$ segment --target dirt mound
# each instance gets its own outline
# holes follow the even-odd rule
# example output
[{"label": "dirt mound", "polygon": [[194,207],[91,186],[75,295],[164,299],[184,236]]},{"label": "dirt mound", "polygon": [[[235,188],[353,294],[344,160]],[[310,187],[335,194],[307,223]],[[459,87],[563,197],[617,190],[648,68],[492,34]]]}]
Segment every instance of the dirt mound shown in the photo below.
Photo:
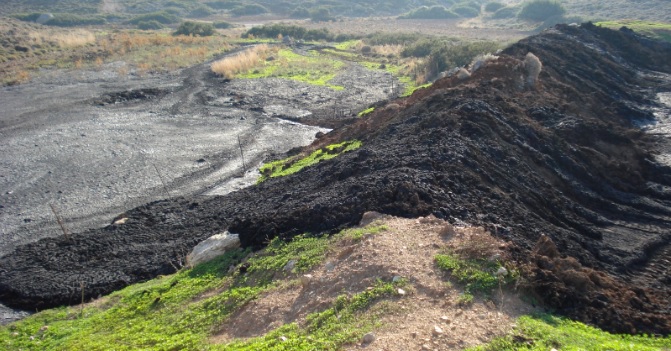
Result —
[{"label": "dirt mound", "polygon": [[[553,290],[568,282],[579,282],[585,275],[562,279],[534,259],[530,270],[534,272],[531,289],[545,302],[570,315],[616,332],[646,332],[670,334],[669,273],[653,267],[671,244],[670,226],[671,216],[671,168],[653,161],[659,140],[641,131],[638,124],[653,121],[654,93],[670,90],[671,46],[641,38],[627,30],[613,31],[588,25],[579,27],[561,26],[517,43],[466,79],[444,78],[429,88],[376,110],[369,116],[320,138],[312,148],[340,140],[361,139],[364,147],[285,178],[275,178],[229,195],[202,200],[179,199],[154,203],[129,211],[126,224],[85,232],[68,239],[47,239],[18,248],[0,262],[0,300],[15,306],[49,306],[78,301],[82,281],[89,297],[171,269],[195,242],[224,229],[240,234],[244,246],[261,246],[273,236],[289,237],[304,232],[327,232],[358,223],[363,213],[371,210],[410,218],[430,214],[449,221],[465,221],[482,226],[511,243],[512,254],[521,262],[528,262],[537,241],[544,234],[557,245],[557,253],[584,269],[593,270],[604,283],[596,292],[633,297],[603,301],[593,294],[582,296],[582,289],[564,288],[559,299]],[[537,84],[529,86],[523,59],[531,51],[544,65]]]}]

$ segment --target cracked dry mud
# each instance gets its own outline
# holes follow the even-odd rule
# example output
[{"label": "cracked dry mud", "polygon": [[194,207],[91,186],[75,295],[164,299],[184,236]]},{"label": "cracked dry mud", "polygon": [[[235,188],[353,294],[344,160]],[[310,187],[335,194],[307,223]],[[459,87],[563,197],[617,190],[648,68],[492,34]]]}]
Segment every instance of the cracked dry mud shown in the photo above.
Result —
[{"label": "cracked dry mud", "polygon": [[[79,293],[79,282],[85,281],[87,297],[95,297],[133,282],[174,271],[173,265],[193,245],[207,236],[226,229],[240,234],[243,246],[262,247],[269,237],[290,238],[297,234],[330,232],[358,223],[366,210],[406,217],[434,214],[438,218],[484,226],[497,236],[509,242],[510,253],[526,271],[530,292],[563,315],[616,332],[670,334],[671,328],[669,253],[671,242],[671,168],[659,157],[669,153],[668,135],[646,133],[641,125],[660,125],[659,111],[668,116],[668,110],[660,101],[659,94],[671,91],[671,45],[636,36],[629,30],[613,31],[588,24],[581,26],[561,26],[516,43],[464,81],[454,77],[438,80],[433,86],[378,108],[371,115],[332,131],[316,141],[306,151],[341,140],[362,139],[362,148],[284,178],[277,178],[218,197],[185,197],[151,203],[126,212],[126,224],[85,231],[68,239],[58,236],[18,247],[0,263],[0,299],[15,306],[51,306],[75,302],[70,297]],[[544,63],[537,86],[525,89],[523,59],[531,51]]]}]

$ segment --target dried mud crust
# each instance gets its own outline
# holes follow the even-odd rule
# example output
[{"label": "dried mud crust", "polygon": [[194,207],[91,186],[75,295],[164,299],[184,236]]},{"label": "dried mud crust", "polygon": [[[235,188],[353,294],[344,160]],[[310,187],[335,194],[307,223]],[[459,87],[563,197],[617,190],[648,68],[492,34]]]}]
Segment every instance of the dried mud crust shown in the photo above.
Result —
[{"label": "dried mud crust", "polygon": [[[276,178],[224,196],[205,199],[177,199],[152,203],[127,212],[127,224],[79,233],[74,247],[64,238],[47,239],[17,248],[0,266],[0,299],[4,302],[27,306],[69,303],[81,281],[100,288],[88,297],[155,274],[190,248],[191,243],[225,229],[240,234],[244,246],[260,247],[273,236],[288,237],[305,232],[328,232],[358,223],[363,213],[370,210],[407,217],[431,214],[450,221],[462,220],[485,226],[497,236],[513,243],[513,254],[519,262],[531,262],[530,271],[543,268],[530,259],[534,245],[543,234],[553,240],[561,257],[574,257],[584,268],[602,272],[617,283],[586,290],[576,288],[573,281],[535,273],[531,290],[537,292],[540,299],[558,311],[615,332],[671,333],[670,288],[668,272],[654,268],[670,245],[671,168],[654,161],[658,140],[636,127],[642,121],[651,121],[656,92],[671,90],[671,85],[655,72],[671,73],[671,46],[641,38],[630,32],[601,29],[588,24],[580,27],[562,26],[516,43],[465,81],[447,77],[405,99],[397,100],[350,125],[333,131],[316,141],[312,148],[342,140],[361,139],[364,147],[285,178]],[[523,59],[531,51],[544,63],[537,87],[524,88]],[[640,300],[611,299],[591,306],[602,295],[631,293]],[[561,300],[549,292],[561,291]]]}]

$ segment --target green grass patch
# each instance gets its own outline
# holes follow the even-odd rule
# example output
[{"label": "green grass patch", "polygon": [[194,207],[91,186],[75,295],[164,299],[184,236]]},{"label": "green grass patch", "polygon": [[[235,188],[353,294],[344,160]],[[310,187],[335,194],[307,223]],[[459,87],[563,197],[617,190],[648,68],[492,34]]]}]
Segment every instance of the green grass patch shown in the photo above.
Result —
[{"label": "green grass patch", "polygon": [[495,275],[495,273],[501,266],[498,262],[481,259],[463,259],[455,254],[448,253],[436,255],[435,260],[438,267],[443,270],[450,272],[455,280],[460,283],[465,285],[465,291],[469,294],[480,293],[489,295],[493,289],[499,285],[499,281]]},{"label": "green grass patch", "polygon": [[650,351],[671,350],[671,337],[657,338],[646,336],[637,336],[612,334],[576,321],[550,315],[539,315],[537,316],[522,316],[517,321],[517,328],[509,335],[495,339],[488,344],[468,349],[472,351],[501,351],[528,350],[546,351],[551,349],[564,350],[576,350],[595,351],[599,350],[620,351]]},{"label": "green grass patch", "polygon": [[325,311],[311,314],[307,316],[305,326],[300,327],[295,323],[285,325],[263,336],[242,342],[218,346],[212,349],[237,351],[252,350],[340,350],[345,345],[357,342],[366,333],[372,330],[376,326],[380,316],[380,311],[369,313],[373,304],[382,299],[397,296],[398,287],[404,283],[379,282],[370,289],[352,296],[342,295],[337,298],[333,306]]},{"label": "green grass patch", "polygon": [[605,21],[596,23],[596,25],[614,29],[618,29],[625,26],[641,34],[657,39],[671,42],[671,24],[667,23],[654,22],[637,20],[620,20],[616,21]]},{"label": "green grass patch", "polygon": [[359,117],[363,117],[367,115],[372,113],[375,109],[375,107],[370,107],[368,108],[363,110],[356,115]]},{"label": "green grass patch", "polygon": [[[323,312],[309,315],[305,327],[288,324],[262,337],[226,345],[214,345],[208,342],[209,337],[237,310],[263,293],[277,288],[279,279],[294,273],[306,272],[322,262],[336,241],[362,237],[367,233],[375,233],[385,230],[384,226],[372,225],[368,227],[345,230],[331,237],[315,237],[304,235],[285,241],[278,238],[272,239],[266,249],[250,256],[245,262],[246,272],[242,273],[237,269],[229,273],[229,266],[237,264],[251,252],[247,250],[236,250],[214,260],[169,276],[160,277],[147,282],[133,285],[105,297],[83,308],[77,307],[58,308],[41,312],[6,326],[0,326],[0,349],[5,350],[245,350],[335,350],[344,344],[359,339],[378,319],[374,312],[360,315],[379,299],[397,294],[395,287],[405,282],[389,283],[380,282],[371,289],[355,295],[339,297],[331,308]],[[293,259],[294,265],[293,272],[286,272],[284,268]],[[285,336],[288,342],[280,342],[280,336]]]},{"label": "green grass patch", "polygon": [[358,149],[362,145],[361,141],[355,140],[350,141],[345,141],[341,143],[329,145],[315,151],[308,156],[300,159],[296,156],[290,157],[285,159],[267,163],[261,166],[259,170],[261,174],[257,182],[258,183],[270,178],[290,175],[324,160],[332,159],[343,153]]},{"label": "green grass patch", "polygon": [[320,55],[313,55],[307,56],[298,54],[289,49],[280,49],[273,60],[265,61],[264,65],[236,77],[252,79],[271,77],[289,79],[303,82],[314,85],[327,86],[336,90],[343,90],[345,87],[330,84],[329,81],[332,80],[344,65],[344,62]]}]

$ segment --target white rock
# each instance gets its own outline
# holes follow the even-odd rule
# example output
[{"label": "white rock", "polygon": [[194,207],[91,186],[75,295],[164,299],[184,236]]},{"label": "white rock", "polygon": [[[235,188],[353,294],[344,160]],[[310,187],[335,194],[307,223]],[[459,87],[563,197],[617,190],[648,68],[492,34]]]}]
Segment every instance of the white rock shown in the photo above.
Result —
[{"label": "white rock", "polygon": [[231,250],[240,247],[241,243],[238,234],[232,234],[227,231],[223,233],[214,235],[196,245],[189,255],[187,257],[187,265],[193,267],[197,265],[211,260],[226,253]]},{"label": "white rock", "polygon": [[399,295],[403,296],[406,295],[406,291],[400,288],[397,291]]},{"label": "white rock", "polygon": [[279,336],[281,337],[279,339],[284,342],[288,340],[287,337],[283,336]]},{"label": "white rock", "polygon": [[432,332],[435,335],[439,335],[443,334],[443,329],[436,325],[435,324]]},{"label": "white rock", "polygon": [[498,277],[504,277],[508,275],[508,272],[506,268],[502,267],[501,267],[497,270],[496,275]]}]

